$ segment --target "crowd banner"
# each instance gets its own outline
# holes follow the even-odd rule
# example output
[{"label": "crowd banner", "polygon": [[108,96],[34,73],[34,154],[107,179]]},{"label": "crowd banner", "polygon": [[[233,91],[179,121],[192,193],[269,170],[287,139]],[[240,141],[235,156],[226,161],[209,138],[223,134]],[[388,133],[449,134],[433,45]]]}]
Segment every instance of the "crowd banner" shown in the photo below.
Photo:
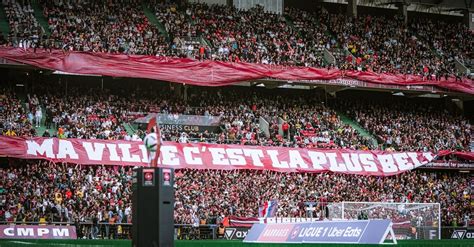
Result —
[{"label": "crowd banner", "polygon": [[434,80],[426,80],[417,75],[410,75],[379,73],[364,71],[342,71],[338,69],[333,69],[287,66],[281,66],[246,63],[233,63],[207,60],[201,61],[184,58],[175,58],[139,55],[134,55],[82,52],[65,52],[61,50],[54,50],[50,52],[43,49],[27,49],[7,47],[1,47],[0,52],[0,57],[12,61],[27,64],[41,68],[77,74],[92,75],[98,75],[119,77],[143,78],[205,86],[219,86],[230,85],[245,81],[269,78],[297,81],[327,81],[343,79],[352,79],[381,85],[424,86],[433,86],[441,88],[470,94],[474,94],[474,84],[473,80],[465,78],[459,81],[452,77],[438,81]]},{"label": "crowd banner", "polygon": [[[427,164],[438,155],[430,152],[396,152],[374,151],[361,151],[342,149],[313,149],[274,147],[193,143],[164,142],[160,149],[161,155],[157,164],[162,167],[201,169],[246,169],[269,170],[285,172],[330,172],[352,174],[384,176],[395,175]],[[102,140],[94,139],[65,139],[37,137],[33,138],[13,137],[0,136],[0,156],[24,159],[43,159],[55,162],[62,162],[87,165],[95,165],[99,164],[127,166],[148,166],[148,153],[142,142]],[[474,161],[474,153],[460,153],[463,158],[470,158]],[[457,155],[457,152],[443,152],[443,155]]]},{"label": "crowd banner", "polygon": [[354,244],[382,244],[386,240],[387,236],[391,235],[391,239],[396,245],[396,239],[392,228],[392,224],[391,220],[360,220],[356,221],[323,221],[300,223],[263,224],[254,224],[246,236],[243,242],[256,243],[331,243]]},{"label": "crowd banner", "polygon": [[77,239],[76,230],[75,226],[53,226],[23,225],[0,225],[0,239]]}]

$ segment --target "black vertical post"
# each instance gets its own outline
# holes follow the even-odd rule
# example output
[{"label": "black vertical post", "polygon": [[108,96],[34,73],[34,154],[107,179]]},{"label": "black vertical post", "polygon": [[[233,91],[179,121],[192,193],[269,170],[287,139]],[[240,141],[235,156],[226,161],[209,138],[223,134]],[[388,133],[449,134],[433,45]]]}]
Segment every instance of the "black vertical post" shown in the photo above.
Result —
[{"label": "black vertical post", "polygon": [[133,237],[132,242],[132,247],[174,247],[174,241],[174,173],[173,169],[167,168],[149,168],[141,167],[134,170],[133,174],[132,219],[133,223],[132,230]]}]

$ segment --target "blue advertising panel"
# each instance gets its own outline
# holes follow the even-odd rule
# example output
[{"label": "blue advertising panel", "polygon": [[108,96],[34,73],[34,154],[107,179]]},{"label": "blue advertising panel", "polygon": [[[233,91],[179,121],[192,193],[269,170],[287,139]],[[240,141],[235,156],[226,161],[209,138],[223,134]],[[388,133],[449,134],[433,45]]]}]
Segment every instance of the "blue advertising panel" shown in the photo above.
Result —
[{"label": "blue advertising panel", "polygon": [[327,243],[376,244],[383,243],[388,233],[393,233],[391,220],[360,220],[356,221],[326,221],[299,223],[271,224],[254,224],[244,241],[245,242],[278,243]]}]

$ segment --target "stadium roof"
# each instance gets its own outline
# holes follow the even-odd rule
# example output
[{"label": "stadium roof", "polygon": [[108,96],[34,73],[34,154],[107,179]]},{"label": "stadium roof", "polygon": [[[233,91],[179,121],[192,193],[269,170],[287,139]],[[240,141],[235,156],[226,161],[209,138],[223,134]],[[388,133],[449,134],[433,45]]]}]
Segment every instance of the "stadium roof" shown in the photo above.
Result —
[{"label": "stadium roof", "polygon": [[[395,9],[397,3],[404,3],[408,4],[407,11],[423,12],[437,14],[444,14],[461,16],[463,10],[468,10],[472,12],[474,7],[473,0],[358,0],[358,5],[363,6],[383,8],[390,8]],[[323,0],[323,2],[338,3],[343,4],[349,2],[346,0]]]}]

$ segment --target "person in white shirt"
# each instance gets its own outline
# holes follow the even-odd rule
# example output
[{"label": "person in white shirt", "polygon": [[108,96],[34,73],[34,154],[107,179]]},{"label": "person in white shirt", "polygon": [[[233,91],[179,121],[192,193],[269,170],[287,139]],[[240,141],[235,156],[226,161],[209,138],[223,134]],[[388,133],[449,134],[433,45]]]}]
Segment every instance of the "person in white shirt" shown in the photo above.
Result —
[{"label": "person in white shirt", "polygon": [[37,107],[35,114],[35,123],[36,127],[39,127],[41,122],[42,116],[42,112],[40,107]]},{"label": "person in white shirt", "polygon": [[186,143],[190,142],[188,140],[187,134],[183,132],[182,134],[181,132],[181,135],[178,141],[180,142],[178,143]]}]

